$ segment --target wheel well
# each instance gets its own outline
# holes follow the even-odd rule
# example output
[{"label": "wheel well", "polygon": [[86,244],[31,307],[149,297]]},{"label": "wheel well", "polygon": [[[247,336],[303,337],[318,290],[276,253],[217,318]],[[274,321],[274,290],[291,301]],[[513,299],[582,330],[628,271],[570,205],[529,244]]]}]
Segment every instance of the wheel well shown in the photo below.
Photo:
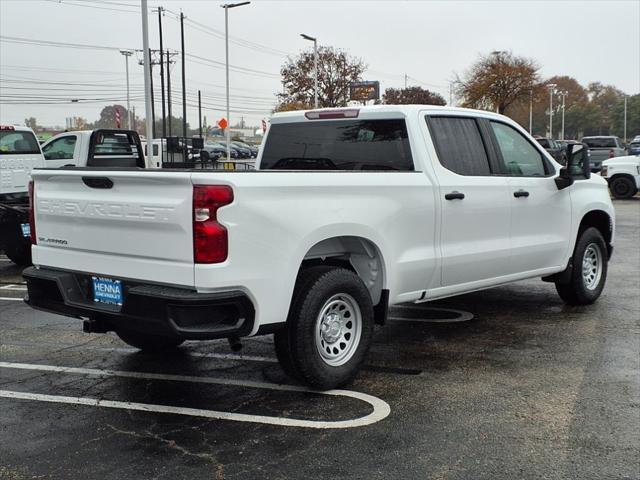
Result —
[{"label": "wheel well", "polygon": [[316,244],[306,253],[300,269],[315,265],[333,265],[349,269],[359,276],[369,291],[374,305],[378,304],[382,296],[382,291],[384,287],[384,263],[379,250],[374,243],[362,237],[348,236],[342,236],[326,239]]},{"label": "wheel well", "polygon": [[587,213],[582,220],[579,227],[578,236],[585,230],[590,227],[597,228],[600,232],[605,240],[610,254],[611,250],[611,244],[613,232],[613,225],[612,220],[606,212],[599,210],[595,210]]},{"label": "wheel well", "polygon": [[610,181],[612,181],[617,178],[624,177],[634,182],[634,187],[635,185],[635,181],[634,176],[628,173],[617,173],[610,177]]}]

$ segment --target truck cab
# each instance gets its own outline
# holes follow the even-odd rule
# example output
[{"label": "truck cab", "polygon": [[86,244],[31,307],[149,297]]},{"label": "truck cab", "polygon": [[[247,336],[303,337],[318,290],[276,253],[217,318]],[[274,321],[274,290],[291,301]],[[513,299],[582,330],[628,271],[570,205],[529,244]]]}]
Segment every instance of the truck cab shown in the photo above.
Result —
[{"label": "truck cab", "polygon": [[46,168],[75,167],[103,167],[107,166],[118,167],[146,167],[140,139],[136,131],[127,130],[95,129],[97,130],[72,131],[59,134],[53,137],[43,144],[42,149]]}]

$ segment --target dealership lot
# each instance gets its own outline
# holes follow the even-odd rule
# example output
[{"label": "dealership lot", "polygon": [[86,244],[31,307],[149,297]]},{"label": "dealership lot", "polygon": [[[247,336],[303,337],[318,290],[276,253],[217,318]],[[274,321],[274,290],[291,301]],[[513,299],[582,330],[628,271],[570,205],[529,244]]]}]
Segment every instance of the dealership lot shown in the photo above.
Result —
[{"label": "dealership lot", "polygon": [[[241,354],[232,354],[224,341],[190,342],[175,356],[143,355],[121,343],[114,335],[84,335],[77,320],[29,310],[20,300],[25,291],[18,267],[0,258],[0,478],[194,478],[237,479],[292,478],[638,478],[640,471],[640,198],[616,202],[617,238],[605,293],[593,307],[565,307],[551,284],[529,281],[420,306],[394,309],[387,327],[379,329],[365,369],[351,386],[327,395],[290,384],[275,361],[271,337],[248,339]],[[450,322],[432,321],[446,316]]]}]

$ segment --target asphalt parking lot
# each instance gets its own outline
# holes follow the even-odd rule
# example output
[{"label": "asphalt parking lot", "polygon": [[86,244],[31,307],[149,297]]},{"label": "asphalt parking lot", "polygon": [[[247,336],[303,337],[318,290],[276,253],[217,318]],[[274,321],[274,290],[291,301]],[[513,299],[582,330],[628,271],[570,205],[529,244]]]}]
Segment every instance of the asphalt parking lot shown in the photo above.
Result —
[{"label": "asphalt parking lot", "polygon": [[[291,384],[275,362],[271,337],[248,339],[241,354],[232,354],[224,341],[189,343],[173,356],[143,355],[121,343],[115,336],[82,334],[80,321],[31,310],[19,300],[25,293],[19,269],[0,257],[0,479],[134,479],[138,478],[239,479],[532,479],[640,479],[640,197],[616,202],[617,238],[605,293],[593,307],[566,307],[548,283],[529,281],[454,298],[426,306],[394,309],[388,326],[378,329],[366,368],[349,388],[324,395]],[[442,322],[424,321],[450,316],[448,311],[433,311],[433,307],[463,311],[457,321]]]}]

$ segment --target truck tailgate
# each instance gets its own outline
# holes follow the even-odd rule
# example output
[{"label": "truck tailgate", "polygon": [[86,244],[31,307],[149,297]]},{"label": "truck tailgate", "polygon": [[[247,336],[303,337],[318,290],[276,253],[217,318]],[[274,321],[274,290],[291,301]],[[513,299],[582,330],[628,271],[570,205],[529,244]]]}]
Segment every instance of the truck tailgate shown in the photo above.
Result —
[{"label": "truck tailgate", "polygon": [[174,284],[192,286],[194,281],[192,226],[192,188],[190,172],[101,170],[37,170],[32,174],[35,181],[35,219],[37,243],[33,248],[33,264],[63,269],[96,273],[115,277],[155,281],[161,278]]}]

